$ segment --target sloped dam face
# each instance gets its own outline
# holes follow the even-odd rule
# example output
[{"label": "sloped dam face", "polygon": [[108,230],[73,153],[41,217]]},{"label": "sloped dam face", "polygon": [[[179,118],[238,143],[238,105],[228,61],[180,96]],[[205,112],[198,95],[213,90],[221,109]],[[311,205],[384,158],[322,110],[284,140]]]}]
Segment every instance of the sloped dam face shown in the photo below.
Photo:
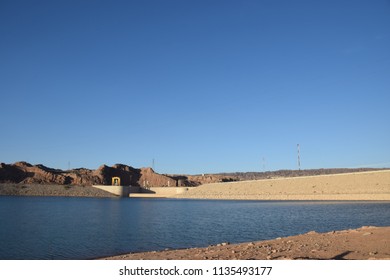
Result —
[{"label": "sloped dam face", "polygon": [[130,191],[130,187],[128,186],[123,186],[97,185],[93,185],[93,187],[100,189],[118,196],[121,197],[129,197]]},{"label": "sloped dam face", "polygon": [[143,193],[147,197],[148,194],[157,195],[161,197],[168,197],[184,193],[188,191],[188,187],[155,187],[145,188],[130,186],[122,186],[102,185],[93,185],[93,187],[106,191],[118,196],[123,197],[127,197],[132,196],[129,194],[137,194],[137,197],[141,197]]}]

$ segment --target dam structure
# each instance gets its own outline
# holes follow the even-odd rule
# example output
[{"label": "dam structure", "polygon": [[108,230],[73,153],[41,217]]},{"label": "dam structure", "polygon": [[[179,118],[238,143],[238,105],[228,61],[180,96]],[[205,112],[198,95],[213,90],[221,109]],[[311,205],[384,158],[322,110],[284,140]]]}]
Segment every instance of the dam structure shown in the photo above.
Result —
[{"label": "dam structure", "polygon": [[128,186],[122,186],[120,177],[112,177],[112,185],[92,185],[92,187],[100,189],[113,194],[119,197],[169,197],[173,196],[177,194],[182,194],[188,191],[189,187],[150,187]]},{"label": "dam structure", "polygon": [[121,183],[120,177],[112,177],[112,184],[110,185],[92,185],[92,187],[106,191],[120,197],[129,197],[130,191],[131,186],[122,186]]}]

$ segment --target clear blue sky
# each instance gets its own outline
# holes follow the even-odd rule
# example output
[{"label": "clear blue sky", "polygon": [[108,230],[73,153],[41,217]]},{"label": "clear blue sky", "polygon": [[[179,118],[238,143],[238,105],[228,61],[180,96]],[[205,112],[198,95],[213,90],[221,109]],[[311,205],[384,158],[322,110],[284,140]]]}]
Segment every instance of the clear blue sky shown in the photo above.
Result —
[{"label": "clear blue sky", "polygon": [[96,168],[102,164],[124,163],[136,167],[151,166],[154,157],[156,172],[185,174],[242,171],[263,171],[263,157],[266,170],[297,169],[297,143],[301,148],[301,165],[302,169],[337,167],[390,167],[390,1],[382,0],[318,1],[304,0],[213,1],[191,0],[131,1],[34,1],[0,0],[0,119],[1,123],[0,162],[12,163],[21,160],[63,169],[81,167]]}]

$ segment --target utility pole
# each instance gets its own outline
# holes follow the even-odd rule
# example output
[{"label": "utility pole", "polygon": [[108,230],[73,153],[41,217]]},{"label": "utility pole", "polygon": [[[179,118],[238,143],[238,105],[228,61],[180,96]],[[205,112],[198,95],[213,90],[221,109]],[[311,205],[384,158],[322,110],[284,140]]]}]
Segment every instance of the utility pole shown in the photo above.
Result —
[{"label": "utility pole", "polygon": [[154,171],[155,165],[155,159],[153,157],[152,162],[152,168]]},{"label": "utility pole", "polygon": [[300,146],[301,145],[297,144],[297,148],[298,162],[298,166],[299,170],[301,170],[300,155]]}]

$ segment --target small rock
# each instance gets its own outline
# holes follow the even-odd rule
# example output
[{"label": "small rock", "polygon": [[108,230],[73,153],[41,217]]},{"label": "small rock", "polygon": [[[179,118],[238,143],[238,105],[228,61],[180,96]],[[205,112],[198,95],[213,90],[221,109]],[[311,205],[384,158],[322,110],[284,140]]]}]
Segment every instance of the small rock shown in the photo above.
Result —
[{"label": "small rock", "polygon": [[283,238],[279,237],[277,238],[275,239],[277,240],[281,240]]},{"label": "small rock", "polygon": [[362,226],[361,229],[366,229],[375,228],[375,226]]},{"label": "small rock", "polygon": [[367,232],[362,235],[364,236],[371,235],[373,233],[371,232]]},{"label": "small rock", "polygon": [[377,254],[379,252],[373,251],[375,252],[371,252],[368,254],[372,256]]},{"label": "small rock", "polygon": [[225,242],[221,243],[221,246],[226,246],[230,244],[229,242]]}]

